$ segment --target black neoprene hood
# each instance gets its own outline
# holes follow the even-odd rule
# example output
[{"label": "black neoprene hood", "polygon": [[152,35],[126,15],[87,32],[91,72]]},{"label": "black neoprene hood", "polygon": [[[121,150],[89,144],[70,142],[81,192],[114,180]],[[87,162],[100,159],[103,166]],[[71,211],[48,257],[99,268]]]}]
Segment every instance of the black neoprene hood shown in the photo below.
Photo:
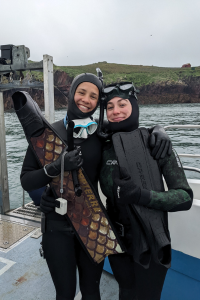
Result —
[{"label": "black neoprene hood", "polygon": [[78,85],[84,82],[89,82],[95,85],[96,85],[99,90],[99,96],[98,103],[101,96],[102,88],[102,83],[97,76],[91,73],[84,73],[75,77],[71,85],[69,93],[68,108],[67,114],[69,119],[69,120],[86,118],[90,116],[96,111],[98,104],[97,102],[97,105],[93,110],[87,113],[83,113],[77,106],[74,100],[74,95]]}]

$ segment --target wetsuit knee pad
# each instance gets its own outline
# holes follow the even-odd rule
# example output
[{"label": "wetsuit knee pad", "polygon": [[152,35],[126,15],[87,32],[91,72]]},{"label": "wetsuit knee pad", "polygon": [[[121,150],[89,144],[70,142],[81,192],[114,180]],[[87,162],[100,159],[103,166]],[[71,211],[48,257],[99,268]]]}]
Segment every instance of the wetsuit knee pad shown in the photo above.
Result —
[{"label": "wetsuit knee pad", "polygon": [[136,289],[135,288],[133,289],[129,289],[119,288],[119,300],[138,300],[136,293]]}]

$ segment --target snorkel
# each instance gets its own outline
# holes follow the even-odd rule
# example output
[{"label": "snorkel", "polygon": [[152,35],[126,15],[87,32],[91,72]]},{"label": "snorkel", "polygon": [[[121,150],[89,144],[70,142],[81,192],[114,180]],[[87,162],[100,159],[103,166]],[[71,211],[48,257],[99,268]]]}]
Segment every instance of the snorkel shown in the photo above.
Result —
[{"label": "snorkel", "polygon": [[[105,133],[103,130],[104,111],[105,103],[105,98],[103,94],[102,95],[100,98],[100,102],[99,100],[100,106],[100,111],[99,122],[97,130],[97,134],[100,138],[105,139],[107,139],[110,135],[109,133]],[[101,80],[103,86],[103,75],[100,69],[101,68],[96,68],[98,78],[100,79],[98,80]]]}]

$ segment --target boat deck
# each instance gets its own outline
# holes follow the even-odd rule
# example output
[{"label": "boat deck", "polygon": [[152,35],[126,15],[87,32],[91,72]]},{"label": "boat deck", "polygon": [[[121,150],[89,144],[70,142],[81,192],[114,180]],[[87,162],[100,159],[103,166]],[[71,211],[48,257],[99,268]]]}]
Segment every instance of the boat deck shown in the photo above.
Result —
[{"label": "boat deck", "polygon": [[[56,294],[54,286],[45,260],[40,256],[39,251],[41,239],[40,220],[29,204],[25,208],[10,212],[9,215],[0,215],[0,279],[1,285],[0,300],[55,300]],[[191,186],[195,197],[192,208],[187,212],[169,213],[169,225],[172,241],[172,267],[168,271],[162,293],[161,300],[198,300],[200,293],[200,255],[199,251],[200,247],[200,234],[198,228],[200,228],[200,220],[199,216],[200,210],[200,197],[199,190],[200,182],[196,180],[188,180]],[[101,300],[118,300],[118,285],[111,273],[111,269],[106,258],[102,276],[100,284]],[[78,275],[77,278],[77,288],[75,300],[81,300],[81,294],[79,290]]]},{"label": "boat deck", "polygon": [[[0,248],[0,279],[1,285],[0,300],[11,300],[15,299],[20,300],[55,300],[56,296],[55,290],[46,262],[47,261],[40,256],[39,251],[41,239],[41,236],[37,238],[39,229],[40,224],[35,222],[19,219],[8,216],[0,215],[0,223],[7,222],[14,223],[23,228],[28,228],[29,226],[31,230],[26,232],[28,233],[14,244],[8,247],[4,245],[5,248]],[[197,258],[187,255],[181,252],[172,250],[172,266],[167,275],[162,294],[161,300],[198,300],[200,292],[200,275],[199,271],[200,267],[200,263]],[[118,285],[111,273],[110,275],[111,269],[106,258],[104,268],[109,272],[103,271],[103,272],[100,284],[101,298],[103,300],[118,300]],[[78,277],[77,275],[77,288],[75,300],[81,300],[81,294],[79,290]]]},{"label": "boat deck", "polygon": [[[0,215],[0,223],[5,225],[5,222],[9,223],[9,228],[12,223],[19,227],[20,225],[23,229],[28,228],[26,235],[14,244],[9,247],[4,244],[4,248],[0,248],[0,277],[1,287],[0,300],[9,300],[13,299],[22,300],[55,300],[56,296],[55,290],[47,265],[46,260],[41,257],[39,252],[41,237],[37,238],[30,237],[39,230],[40,224],[38,223],[6,216]],[[118,300],[118,285],[112,275],[105,271],[103,273],[101,280],[101,288],[100,286],[102,300],[106,300],[110,299],[114,300]],[[76,300],[81,300],[81,293],[79,292],[78,281],[77,283]]]}]

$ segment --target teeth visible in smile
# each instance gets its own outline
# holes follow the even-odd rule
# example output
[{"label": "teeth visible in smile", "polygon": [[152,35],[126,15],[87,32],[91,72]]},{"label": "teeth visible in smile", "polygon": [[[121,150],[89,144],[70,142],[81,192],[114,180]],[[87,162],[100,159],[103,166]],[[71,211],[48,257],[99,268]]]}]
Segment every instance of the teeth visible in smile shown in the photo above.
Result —
[{"label": "teeth visible in smile", "polygon": [[89,108],[82,105],[79,105],[79,107],[85,110],[88,110]]}]

